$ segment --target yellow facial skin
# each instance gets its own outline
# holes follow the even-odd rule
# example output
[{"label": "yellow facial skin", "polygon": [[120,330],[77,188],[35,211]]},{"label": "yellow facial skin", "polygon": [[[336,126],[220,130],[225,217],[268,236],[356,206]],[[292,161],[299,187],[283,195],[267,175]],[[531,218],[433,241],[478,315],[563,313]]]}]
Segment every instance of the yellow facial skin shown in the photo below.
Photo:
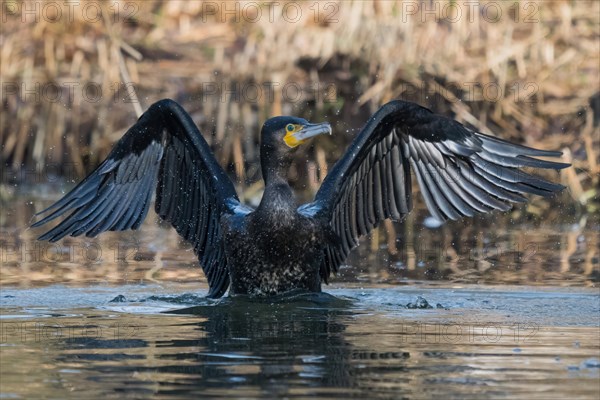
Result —
[{"label": "yellow facial skin", "polygon": [[304,140],[299,140],[293,135],[298,131],[302,130],[303,126],[301,125],[292,124],[288,124],[285,128],[286,133],[284,137],[284,140],[287,145],[291,148],[292,148],[296,147],[305,142]]}]

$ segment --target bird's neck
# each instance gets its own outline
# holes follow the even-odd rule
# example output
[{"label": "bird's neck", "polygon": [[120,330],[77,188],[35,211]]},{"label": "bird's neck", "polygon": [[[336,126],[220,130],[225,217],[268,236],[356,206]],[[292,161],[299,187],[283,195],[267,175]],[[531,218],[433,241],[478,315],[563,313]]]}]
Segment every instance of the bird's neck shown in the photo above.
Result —
[{"label": "bird's neck", "polygon": [[276,182],[271,182],[265,186],[265,190],[262,197],[261,202],[258,208],[260,210],[268,213],[285,212],[294,211],[296,207],[296,201],[292,190],[288,183],[284,181],[280,181]]},{"label": "bird's neck", "polygon": [[284,212],[295,211],[296,207],[296,202],[294,194],[288,183],[287,172],[291,164],[291,159],[284,155],[273,154],[273,153],[266,151],[261,156],[262,165],[261,166],[263,177],[265,184],[265,189],[258,210],[275,215],[277,211]]}]

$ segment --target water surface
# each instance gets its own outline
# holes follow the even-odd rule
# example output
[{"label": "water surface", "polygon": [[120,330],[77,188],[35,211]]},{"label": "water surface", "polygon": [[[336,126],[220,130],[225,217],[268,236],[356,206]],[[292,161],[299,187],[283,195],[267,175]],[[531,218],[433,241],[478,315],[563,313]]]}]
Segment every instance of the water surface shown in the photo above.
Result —
[{"label": "water surface", "polygon": [[384,231],[366,240],[321,295],[292,295],[265,302],[239,298],[206,300],[207,285],[188,245],[181,243],[174,232],[159,225],[151,214],[140,232],[110,233],[95,239],[66,239],[56,244],[35,242],[36,231],[26,229],[32,214],[50,201],[19,197],[4,205],[0,214],[2,259],[0,274],[0,396],[6,398],[186,398],[192,395],[207,397],[283,398],[468,398],[597,399],[600,395],[600,306],[597,226],[582,219],[547,221],[502,214],[427,230],[423,224],[425,215],[418,211],[408,223],[392,225],[398,240],[389,240]]}]

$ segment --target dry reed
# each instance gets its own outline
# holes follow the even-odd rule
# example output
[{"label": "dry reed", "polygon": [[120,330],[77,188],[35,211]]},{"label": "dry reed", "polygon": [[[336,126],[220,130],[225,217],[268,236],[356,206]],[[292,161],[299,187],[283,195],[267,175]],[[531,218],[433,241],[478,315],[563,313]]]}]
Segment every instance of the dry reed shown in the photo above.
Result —
[{"label": "dry reed", "polygon": [[[169,97],[183,104],[213,145],[219,159],[244,186],[256,181],[259,173],[256,145],[260,122],[270,115],[285,113],[299,114],[315,120],[327,118],[334,122],[338,136],[317,141],[311,154],[321,172],[340,155],[352,136],[342,133],[359,127],[380,104],[396,97],[412,100],[454,117],[482,131],[538,147],[565,149],[565,159],[576,167],[564,172],[562,179],[575,201],[598,213],[600,96],[599,53],[600,1],[481,2],[474,13],[452,1],[429,2],[378,0],[317,2],[131,1],[77,3],[69,21],[65,13],[59,18],[45,1],[3,2],[0,44],[2,93],[1,150],[4,183],[15,176],[13,171],[23,168],[43,170],[50,164],[68,165],[74,179],[83,175],[99,162],[141,111],[160,98]],[[90,4],[101,7],[103,18],[89,18]],[[40,10],[36,19],[22,10]],[[449,14],[454,6],[460,8],[461,15]],[[425,13],[425,7],[439,11],[434,15]],[[314,190],[315,184],[299,181]],[[298,175],[322,177],[323,173]],[[290,90],[300,88],[298,97]]]}]

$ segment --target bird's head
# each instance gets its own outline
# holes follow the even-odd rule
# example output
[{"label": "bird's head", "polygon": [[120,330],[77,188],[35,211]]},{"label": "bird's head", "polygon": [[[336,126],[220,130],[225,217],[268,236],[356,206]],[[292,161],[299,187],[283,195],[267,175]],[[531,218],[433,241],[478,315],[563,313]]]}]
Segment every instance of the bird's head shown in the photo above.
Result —
[{"label": "bird's head", "polygon": [[272,179],[273,174],[283,176],[291,164],[293,150],[311,138],[326,133],[331,134],[331,127],[328,122],[314,124],[310,123],[304,119],[290,116],[279,116],[268,119],[264,124],[261,133],[261,166],[264,180]]},{"label": "bird's head", "polygon": [[289,116],[277,116],[269,119],[264,123],[261,134],[263,143],[281,150],[286,153],[291,149],[295,148],[300,145],[305,143],[310,138],[326,133],[331,134],[331,127],[329,123],[319,123],[313,124],[301,118]]}]

